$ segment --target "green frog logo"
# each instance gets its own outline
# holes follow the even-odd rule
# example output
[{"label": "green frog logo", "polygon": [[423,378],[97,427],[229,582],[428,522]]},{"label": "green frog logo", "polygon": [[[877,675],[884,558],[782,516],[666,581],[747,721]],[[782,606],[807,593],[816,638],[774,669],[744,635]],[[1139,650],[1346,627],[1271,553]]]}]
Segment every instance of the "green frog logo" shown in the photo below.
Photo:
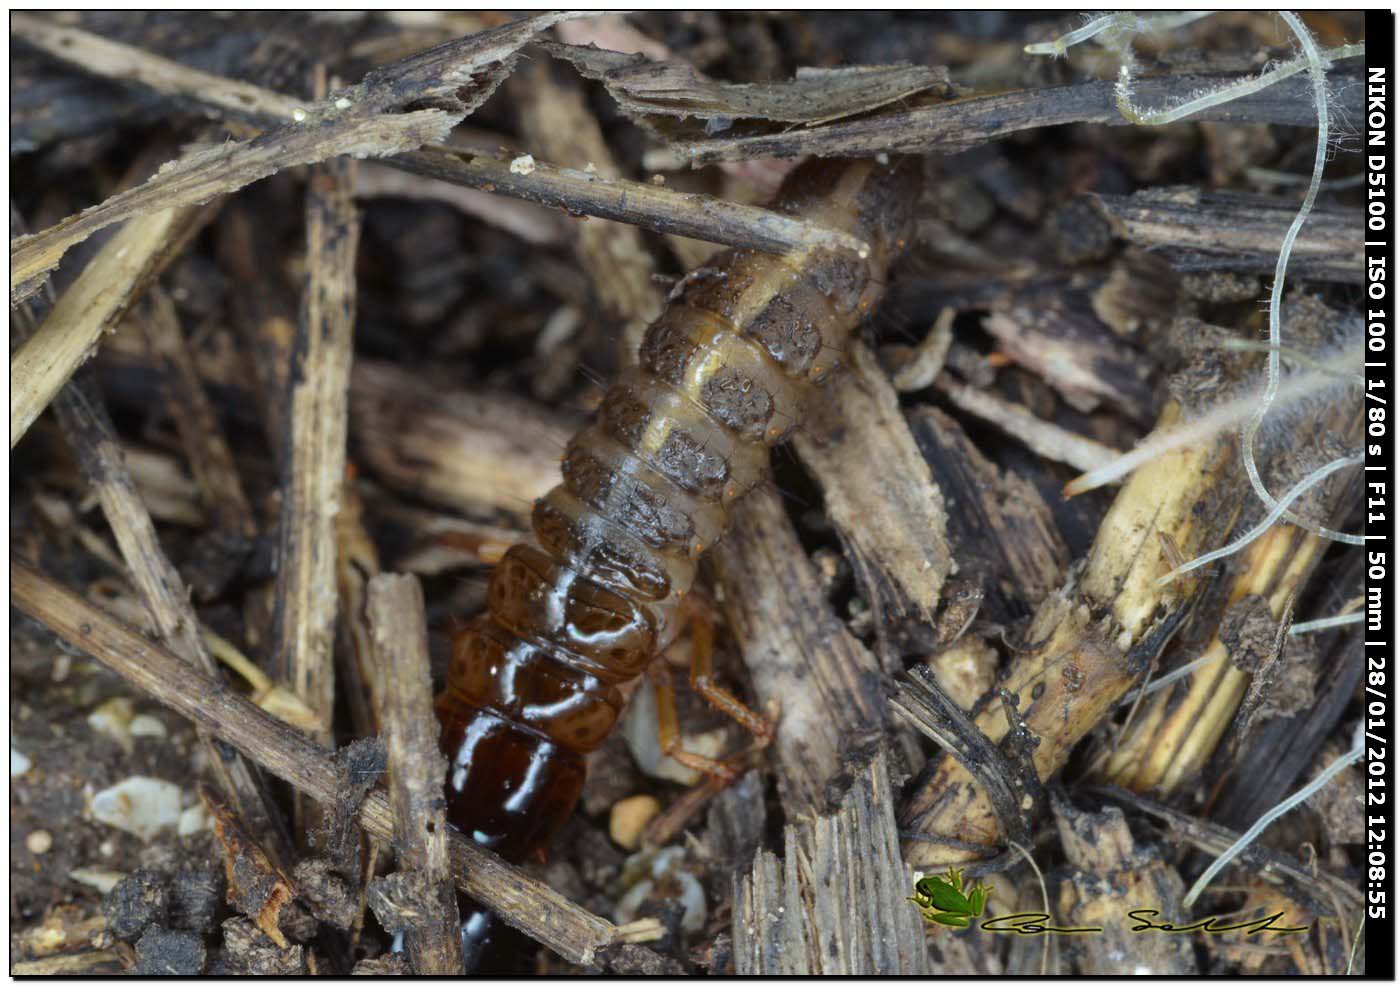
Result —
[{"label": "green frog logo", "polygon": [[950,866],[946,874],[941,876],[936,875],[920,878],[915,885],[915,896],[908,898],[918,906],[923,917],[928,922],[954,928],[966,928],[970,926],[971,920],[983,914],[991,888],[977,881],[965,894],[961,869],[954,869]]}]

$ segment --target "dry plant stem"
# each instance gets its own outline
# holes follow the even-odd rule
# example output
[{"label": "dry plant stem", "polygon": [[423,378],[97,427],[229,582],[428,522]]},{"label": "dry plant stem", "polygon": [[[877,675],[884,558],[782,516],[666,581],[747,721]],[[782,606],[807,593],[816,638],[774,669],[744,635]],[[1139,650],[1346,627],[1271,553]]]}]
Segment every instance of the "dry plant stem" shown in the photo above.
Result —
[{"label": "dry plant stem", "polygon": [[214,834],[223,854],[227,888],[226,899],[235,911],[243,913],[279,948],[287,948],[289,943],[280,927],[283,908],[296,897],[297,892],[290,878],[267,853],[256,838],[245,830],[239,817],[209,789],[201,785],[199,790],[200,799],[212,820]]},{"label": "dry plant stem", "polygon": [[1006,618],[1030,612],[1049,594],[1062,586],[1071,558],[1048,506],[1031,482],[1013,471],[1001,470],[981,453],[956,420],[933,405],[914,409],[907,417],[913,434],[947,502],[958,504],[950,513],[948,526],[954,558],[959,562],[959,577],[985,586],[991,595],[1016,604]]},{"label": "dry plant stem", "polygon": [[208,218],[207,211],[162,209],[131,221],[108,242],[53,307],[37,330],[15,351],[10,364],[10,446],[13,448],[71,375],[94,352],[103,334],[114,329],[131,304],[135,301]]},{"label": "dry plant stem", "polygon": [[[1162,535],[1189,554],[1225,535],[1238,509],[1230,491],[1232,442],[1224,440],[1174,452],[1137,471],[1120,492],[1102,523],[1089,556],[1064,587],[1043,601],[1025,634],[1026,648],[1017,655],[1001,688],[1016,699],[1016,714],[1039,741],[1032,756],[1036,774],[1043,780],[1062,767],[1071,749],[1117,702],[1176,631],[1191,599],[1186,586],[1158,586],[1155,581],[1170,565],[1162,556]],[[910,841],[906,851],[911,862],[925,870],[978,857],[968,846],[996,847],[1002,839],[992,805],[969,771],[946,754],[923,775],[907,805],[900,823],[914,835],[949,843]],[[978,727],[995,742],[1005,737],[1009,728],[1002,698],[992,698],[977,718]],[[1180,407],[1173,401],[1163,411],[1159,425],[1171,425],[1180,415]]]},{"label": "dry plant stem", "polygon": [[357,736],[381,735],[380,719],[372,703],[374,655],[372,635],[368,622],[366,604],[369,581],[381,571],[376,547],[363,525],[363,503],[348,469],[342,492],[341,507],[335,519],[337,592],[340,603],[340,643],[335,650],[340,659],[337,678],[340,683],[338,690],[347,700],[350,717]]},{"label": "dry plant stem", "polygon": [[[517,518],[520,529],[526,528],[533,501],[558,482],[559,456],[577,425],[573,419],[532,401],[508,393],[439,389],[395,364],[358,358],[352,366],[350,392],[351,428],[358,464],[387,486],[468,516],[496,517],[500,511]],[[255,386],[232,362],[201,362],[198,370],[205,386],[227,391],[235,402],[285,414],[284,401],[261,397],[263,373]],[[112,378],[133,376],[157,365],[138,334],[117,335],[103,351],[104,371]],[[272,370],[280,354],[282,379],[290,359],[294,321],[270,310],[256,319],[267,370]],[[271,447],[278,449],[288,433],[284,427],[269,434]]]},{"label": "dry plant stem", "polygon": [[[129,475],[114,429],[98,405],[95,391],[81,392],[76,381],[59,397],[57,407],[61,424],[98,498],[130,573],[160,638],[185,660],[209,676],[218,676],[218,667],[203,640],[187,587],[161,548],[152,521]],[[200,734],[220,785],[240,814],[260,835],[269,840],[269,850],[284,859],[289,850],[280,814],[262,780],[243,758],[225,758],[205,733]]]},{"label": "dry plant stem", "polygon": [[1247,77],[1234,83],[1216,87],[1213,91],[1154,109],[1146,109],[1132,104],[1133,81],[1130,76],[1132,61],[1125,56],[1124,70],[1120,70],[1118,105],[1126,120],[1136,125],[1158,126],[1193,118],[1216,107],[1262,91],[1306,69],[1316,60],[1319,73],[1329,66],[1321,60],[1352,58],[1364,55],[1364,45],[1346,45],[1330,50],[1322,57],[1309,36],[1304,40],[1305,31],[1296,16],[1291,22],[1287,11],[1280,15],[1294,28],[1308,55],[1304,58],[1283,65],[1254,77]]},{"label": "dry plant stem", "polygon": [[365,161],[357,171],[356,199],[391,198],[442,202],[455,208],[465,215],[494,226],[532,245],[547,247],[567,242],[571,237],[572,219],[553,210],[548,210],[526,202],[493,195],[485,191],[437,181],[423,181],[417,176],[380,162]]},{"label": "dry plant stem", "polygon": [[198,501],[198,489],[189,478],[182,462],[175,456],[124,442],[123,450],[133,479],[148,510],[155,520],[193,528],[202,528],[207,521]]},{"label": "dry plant stem", "polygon": [[738,975],[926,975],[931,971],[921,918],[907,900],[914,878],[901,859],[892,807],[897,795],[883,754],[856,768],[854,780],[834,813],[784,828],[784,859],[762,849],[753,860],[751,868],[736,875],[733,919],[735,966]]},{"label": "dry plant stem", "polygon": [[1106,402],[1126,412],[1134,421],[1149,422],[1156,407],[1148,380],[1150,369],[1144,354],[1125,343],[1085,311],[1074,311],[1061,295],[1043,294],[1010,300],[982,320],[983,329],[997,340],[1000,352],[1054,388],[1070,406],[1086,414]]},{"label": "dry plant stem", "polygon": [[877,660],[832,613],[820,581],[775,493],[756,490],[737,506],[729,533],[714,551],[723,608],[748,666],[760,708],[775,702],[781,718],[768,755],[776,760],[779,788],[790,819],[816,816],[827,808],[827,784],[841,771],[846,753],[878,739],[889,719]]},{"label": "dry plant stem", "polygon": [[[214,678],[219,676],[218,665],[205,645],[187,587],[161,547],[150,515],[134,483],[118,438],[96,388],[81,377],[69,382],[56,398],[56,409],[62,430],[100,504],[152,624],[164,642],[183,659]],[[289,847],[281,817],[262,778],[242,757],[224,757],[204,732],[199,736],[223,790],[245,819],[267,838],[275,854],[285,854]],[[33,329],[34,309],[43,303],[33,299],[21,303],[12,313],[14,327],[22,336]]]},{"label": "dry plant stem", "polygon": [[[179,658],[30,567],[13,561],[10,566],[11,604],[114,671],[142,691],[240,751],[278,777],[326,805],[334,805],[337,791],[337,768],[329,753],[297,730],[269,716],[219,682],[194,670]],[[568,901],[551,889],[455,832],[448,835],[453,877],[460,890],[490,905],[509,923],[576,964],[593,965],[615,941],[616,926]],[[374,790],[359,809],[358,822],[371,837],[387,841],[394,839],[394,817],[387,795]]]},{"label": "dry plant stem", "polygon": [[307,199],[308,268],[289,381],[289,434],[282,446],[283,457],[277,604],[274,616],[273,651],[280,674],[318,716],[317,737],[329,743],[334,691],[333,643],[337,600],[335,578],[335,523],[345,468],[349,378],[353,347],[355,285],[354,270],[359,224],[351,196],[353,185],[350,163],[340,160],[312,173]]},{"label": "dry plant stem", "polygon": [[79,29],[61,26],[45,18],[17,11],[10,20],[11,36],[60,60],[80,65],[86,72],[106,78],[119,78],[171,95],[183,95],[217,107],[235,118],[251,115],[290,118],[296,110],[304,111],[304,102],[247,83],[210,74]]},{"label": "dry plant stem", "polygon": [[850,370],[839,378],[810,421],[793,440],[796,451],[822,487],[827,513],[838,529],[871,604],[877,608],[876,619],[878,626],[931,626],[943,584],[953,566],[947,535],[947,519],[943,498],[914,439],[889,380],[867,348],[857,342],[850,351]]},{"label": "dry plant stem", "polygon": [[[1211,806],[1212,819],[1233,828],[1245,828],[1296,789],[1310,767],[1316,765],[1329,737],[1336,731],[1365,672],[1363,633],[1351,632],[1319,648],[1320,659],[1314,666],[1326,672],[1316,686],[1313,705],[1295,714],[1259,723],[1243,740]],[[1365,565],[1355,565],[1358,572]]]},{"label": "dry plant stem", "polygon": [[[602,222],[576,222],[574,229],[574,248],[583,269],[588,273],[603,311],[618,322],[621,335],[619,357],[623,366],[634,365],[641,338],[651,320],[660,312],[664,299],[654,279],[657,270],[638,230],[632,226]],[[622,177],[597,121],[584,100],[582,89],[574,79],[565,84],[555,79],[548,64],[539,62],[521,69],[510,88],[520,99],[521,122],[531,147],[539,148],[540,156],[562,166],[576,168],[611,180]]]},{"label": "dry plant stem", "polygon": [[1335,459],[1314,470],[1296,484],[1278,500],[1268,514],[1246,532],[1223,547],[1198,556],[1189,562],[1180,565],[1162,577],[1161,581],[1166,582],[1239,552],[1270,529],[1286,511],[1287,507],[1302,495],[1326,480],[1333,473],[1361,465],[1365,456],[1358,454]]},{"label": "dry plant stem", "polygon": [[1044,420],[1025,408],[1005,401],[991,393],[976,388],[943,374],[934,381],[934,386],[958,408],[994,425],[1043,457],[1087,471],[1101,468],[1120,455],[1117,450]]},{"label": "dry plant stem", "polygon": [[949,88],[946,68],[907,64],[865,66],[853,72],[815,70],[798,73],[796,77],[746,85],[712,80],[700,74],[691,64],[668,57],[660,62],[641,62],[633,56],[590,44],[585,46],[555,43],[541,38],[536,47],[569,64],[586,79],[601,82],[623,113],[657,138],[674,140],[678,131],[691,134],[709,133],[717,120],[726,131],[736,121],[761,121],[770,125],[811,125],[873,111],[932,89],[945,92]]},{"label": "dry plant stem", "polygon": [[[1199,773],[1226,733],[1249,686],[1251,674],[1236,667],[1218,633],[1208,643],[1184,696],[1176,688],[1153,696],[1151,703],[1140,709],[1126,737],[1121,740],[1107,765],[1106,776],[1114,783],[1138,792],[1157,791],[1172,793]],[[1280,619],[1289,602],[1302,588],[1326,549],[1327,542],[1290,524],[1278,524],[1247,548],[1238,559],[1239,570],[1229,590],[1226,606],[1253,594],[1266,598],[1273,619]]]},{"label": "dry plant stem", "polygon": [[[290,411],[286,399],[293,341],[297,330],[296,300],[282,286],[274,269],[276,262],[252,210],[236,202],[228,210],[219,228],[218,254],[220,262],[237,282],[262,286],[260,291],[235,293],[231,299],[232,317],[247,360],[216,362],[220,374],[211,377],[208,365],[201,367],[206,383],[212,386],[232,387],[239,392],[238,403],[255,407],[261,423],[264,437],[275,461],[281,461],[288,430],[285,420]],[[247,362],[252,364],[252,375],[247,374]]]},{"label": "dry plant stem", "polygon": [[[1152,188],[1129,195],[1093,195],[1088,201],[1108,218],[1116,234],[1133,245],[1162,254],[1181,270],[1225,270],[1272,274],[1281,240],[1297,209],[1293,205],[1263,197],[1205,193],[1193,188]],[[1360,210],[1330,209],[1311,213],[1306,231],[1294,243],[1291,264],[1308,279],[1361,283],[1364,269],[1362,249],[1353,232],[1364,222]]]},{"label": "dry plant stem", "polygon": [[416,148],[442,137],[454,121],[451,115],[438,110],[423,110],[399,115],[349,119],[340,127],[317,127],[289,125],[244,143],[222,144],[193,152],[157,174],[145,184],[116,195],[41,232],[14,242],[11,251],[11,279],[20,288],[55,267],[69,248],[112,223],[144,217],[153,212],[196,205],[245,186],[287,168],[319,162],[341,155],[376,156]]},{"label": "dry plant stem", "polygon": [[[1250,672],[1236,666],[1217,628],[1202,652],[1202,666],[1195,671],[1189,685],[1160,693],[1142,706],[1106,764],[1105,773],[1113,782],[1134,790],[1173,792],[1199,774],[1233,722],[1253,679]],[[1291,524],[1278,522],[1242,549],[1238,557],[1226,561],[1227,582],[1221,585],[1221,612],[1252,595],[1265,598],[1272,619],[1281,620],[1308,581],[1328,546],[1327,540]],[[1364,424],[1354,401],[1344,401],[1310,414],[1294,409],[1295,419],[1280,436],[1278,429],[1265,433],[1259,451],[1270,459],[1291,458],[1294,449],[1318,448],[1330,440],[1359,445]],[[1324,512],[1317,516],[1325,521],[1354,501],[1356,480],[1339,476],[1313,495],[1313,500]],[[1257,530],[1258,510],[1252,509],[1236,527],[1241,530]],[[1298,463],[1289,476],[1307,471]],[[1205,554],[1199,550],[1183,553],[1188,557]]]},{"label": "dry plant stem", "polygon": [[[413,101],[435,96],[455,100],[462,80],[495,62],[507,62],[521,45],[564,15],[550,14],[454,41],[375,72],[361,84],[304,110],[305,120],[296,120],[297,102],[277,93],[190,70],[170,60],[75,29],[33,25],[37,18],[26,17],[17,34],[56,58],[104,78],[138,82],[160,92],[186,98],[213,112],[268,130],[262,137],[231,146],[220,159],[216,149],[197,161],[185,159],[177,166],[181,184],[204,188],[195,201],[219,191],[229,191],[286,167],[319,161],[340,153],[388,156],[387,163],[419,175],[520,198],[543,205],[727,245],[746,246],[778,253],[812,245],[859,246],[851,237],[770,210],[537,163],[529,175],[512,172],[509,161],[443,147],[423,147],[445,134],[505,76],[499,70],[461,113],[432,110],[391,114],[395,99]],[[66,249],[105,224],[136,213],[140,202],[112,199],[25,241],[10,259],[15,284],[51,267]],[[170,205],[173,181],[168,177],[133,191]],[[449,56],[454,45],[461,49],[456,62]]]},{"label": "dry plant stem", "polygon": [[[1115,101],[1115,82],[1104,80],[1065,86],[967,97],[900,112],[872,114],[864,118],[755,136],[717,138],[673,145],[694,167],[729,160],[816,154],[822,156],[862,156],[878,153],[951,153],[996,140],[1021,131],[1075,123],[1128,126]],[[1225,105],[1206,107],[1190,119],[1310,126],[1314,123],[1309,81],[1294,77]],[[1184,94],[1220,84],[1218,76],[1178,75],[1141,79],[1136,82],[1136,97],[1143,106],[1175,105]],[[1349,109],[1356,119],[1362,118],[1361,88],[1353,78],[1330,80],[1329,99]]]},{"label": "dry plant stem", "polygon": [[536,162],[530,175],[512,173],[509,162],[488,155],[431,145],[414,154],[392,158],[389,163],[422,176],[474,187],[573,212],[636,225],[663,234],[676,234],[712,243],[748,247],[779,254],[820,245],[863,252],[865,245],[849,235],[766,209],[692,193],[678,193],[653,184],[602,177]]},{"label": "dry plant stem", "polygon": [[[1353,881],[1342,879],[1323,867],[1303,865],[1285,853],[1280,853],[1255,843],[1239,852],[1244,862],[1250,866],[1250,875],[1282,888],[1318,915],[1336,915],[1338,902],[1360,909],[1364,897]],[[1231,829],[1184,813],[1119,788],[1102,787],[1088,789],[1085,793],[1112,800],[1168,823],[1182,840],[1205,852],[1218,855],[1239,841],[1239,834]]]},{"label": "dry plant stem", "polygon": [[413,883],[418,914],[404,940],[415,973],[422,975],[463,975],[464,969],[456,901],[448,855],[448,834],[441,789],[448,766],[438,747],[438,725],[433,710],[426,621],[421,590],[414,576],[383,574],[369,581],[367,609],[373,640],[375,700],[386,743],[389,796],[394,815],[394,843],[398,871]]},{"label": "dry plant stem", "polygon": [[215,410],[199,379],[194,362],[185,340],[173,302],[163,290],[155,288],[144,299],[140,309],[140,319],[150,351],[159,359],[164,369],[166,401],[203,501],[213,514],[215,527],[247,541],[257,536],[257,526],[230,448],[225,439]]},{"label": "dry plant stem", "polygon": [[953,754],[976,779],[987,799],[1008,844],[1032,840],[1032,826],[1037,812],[1044,805],[1044,787],[1022,756],[1008,755],[971,722],[954,701],[942,690],[932,669],[926,665],[915,665],[898,681],[891,703],[893,710],[922,733]]},{"label": "dry plant stem", "polygon": [[[520,46],[565,15],[548,13],[437,46],[370,73],[365,80],[302,109],[274,93],[258,94],[244,83],[221,93],[217,102],[200,101],[222,112],[235,103],[271,112],[259,124],[274,127],[256,138],[195,151],[168,165],[148,182],[11,245],[11,284],[21,286],[54,267],[67,249],[108,224],[152,211],[193,204],[236,189],[288,167],[316,163],[338,155],[383,156],[410,151],[440,138],[493,92],[508,73]],[[29,18],[27,40],[86,71],[99,64],[108,73],[122,68],[150,83],[163,80],[178,94],[208,93],[216,78],[203,73],[185,75],[178,65],[73,29],[38,26]],[[91,66],[83,57],[88,48],[100,49]],[[434,104],[439,108],[406,110],[412,104]]]},{"label": "dry plant stem", "polygon": [[359,361],[353,370],[351,400],[352,428],[360,461],[388,486],[475,516],[501,510],[516,516],[524,529],[534,502],[558,482],[560,454],[574,431],[572,423],[532,402],[510,395],[460,390],[425,390],[421,378],[387,362]]}]

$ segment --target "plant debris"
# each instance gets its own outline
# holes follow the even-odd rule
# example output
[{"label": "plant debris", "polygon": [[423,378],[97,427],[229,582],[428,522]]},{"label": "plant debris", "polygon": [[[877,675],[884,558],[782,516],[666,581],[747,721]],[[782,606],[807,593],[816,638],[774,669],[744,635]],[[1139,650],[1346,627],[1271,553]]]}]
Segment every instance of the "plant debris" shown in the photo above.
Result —
[{"label": "plant debris", "polygon": [[[1349,11],[1070,16],[1039,11],[647,11],[632,12],[16,12],[11,21],[11,974],[17,975],[463,975],[460,923],[487,915],[502,974],[1319,975],[1366,971],[1361,730],[1366,709],[1362,449],[1364,17]],[[923,174],[903,254],[832,380],[700,568],[694,592],[610,738],[591,754],[579,808],[545,857],[513,866],[446,822],[434,700],[505,549],[530,533],[571,438],[637,361],[646,326],[727,269],[717,251],[870,250],[822,217],[765,204],[799,158],[902,156]],[[1148,910],[1177,926],[1216,915],[1299,924],[1298,934],[1137,934],[1126,914]],[[687,670],[703,689],[729,691],[768,725],[752,734],[681,681]],[[997,920],[1044,911],[1044,923],[1101,930],[1060,936],[995,933]],[[681,763],[684,752],[724,762],[733,784]]]}]

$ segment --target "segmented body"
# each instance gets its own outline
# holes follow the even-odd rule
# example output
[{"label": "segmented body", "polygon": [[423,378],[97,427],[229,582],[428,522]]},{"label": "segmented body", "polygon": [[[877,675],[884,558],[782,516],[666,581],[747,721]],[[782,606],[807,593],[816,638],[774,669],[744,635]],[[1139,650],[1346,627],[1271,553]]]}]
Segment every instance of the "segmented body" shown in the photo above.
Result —
[{"label": "segmented body", "polygon": [[604,741],[624,708],[620,686],[639,675],[674,633],[678,602],[692,584],[699,556],[721,537],[732,505],[765,475],[769,449],[797,427],[806,404],[840,360],[852,331],[877,303],[889,265],[904,244],[919,177],[914,162],[817,161],[796,169],[772,206],[851,233],[870,246],[865,256],[828,246],[777,256],[732,248],[692,278],[645,334],[638,365],[608,389],[596,419],[570,442],[562,463],[563,482],[535,504],[532,539],[510,549],[490,578],[487,610],[456,637],[447,689],[436,700],[448,760],[448,820],[511,860],[542,850],[573,810],[585,778],[584,755]]}]

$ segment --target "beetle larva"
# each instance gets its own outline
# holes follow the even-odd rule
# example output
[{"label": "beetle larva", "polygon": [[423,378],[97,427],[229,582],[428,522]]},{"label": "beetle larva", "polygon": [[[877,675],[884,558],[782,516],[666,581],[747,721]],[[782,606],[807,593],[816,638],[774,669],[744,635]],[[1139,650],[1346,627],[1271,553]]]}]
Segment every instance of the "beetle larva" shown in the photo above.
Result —
[{"label": "beetle larva", "polygon": [[731,248],[691,280],[646,332],[637,366],[611,386],[594,421],[570,442],[562,463],[563,481],[534,506],[533,539],[510,548],[489,580],[488,609],[455,639],[448,686],[436,701],[448,761],[448,819],[479,842],[515,861],[542,850],[572,811],[585,779],[584,755],[605,740],[624,707],[620,686],[639,675],[675,631],[678,603],[693,581],[698,557],[721,537],[732,504],[763,477],[770,449],[798,425],[804,404],[838,363],[849,335],[878,302],[889,265],[904,246],[920,178],[916,162],[816,161],[798,168],[785,183],[773,207],[851,233],[869,245],[867,256],[829,246],[776,255]]}]

